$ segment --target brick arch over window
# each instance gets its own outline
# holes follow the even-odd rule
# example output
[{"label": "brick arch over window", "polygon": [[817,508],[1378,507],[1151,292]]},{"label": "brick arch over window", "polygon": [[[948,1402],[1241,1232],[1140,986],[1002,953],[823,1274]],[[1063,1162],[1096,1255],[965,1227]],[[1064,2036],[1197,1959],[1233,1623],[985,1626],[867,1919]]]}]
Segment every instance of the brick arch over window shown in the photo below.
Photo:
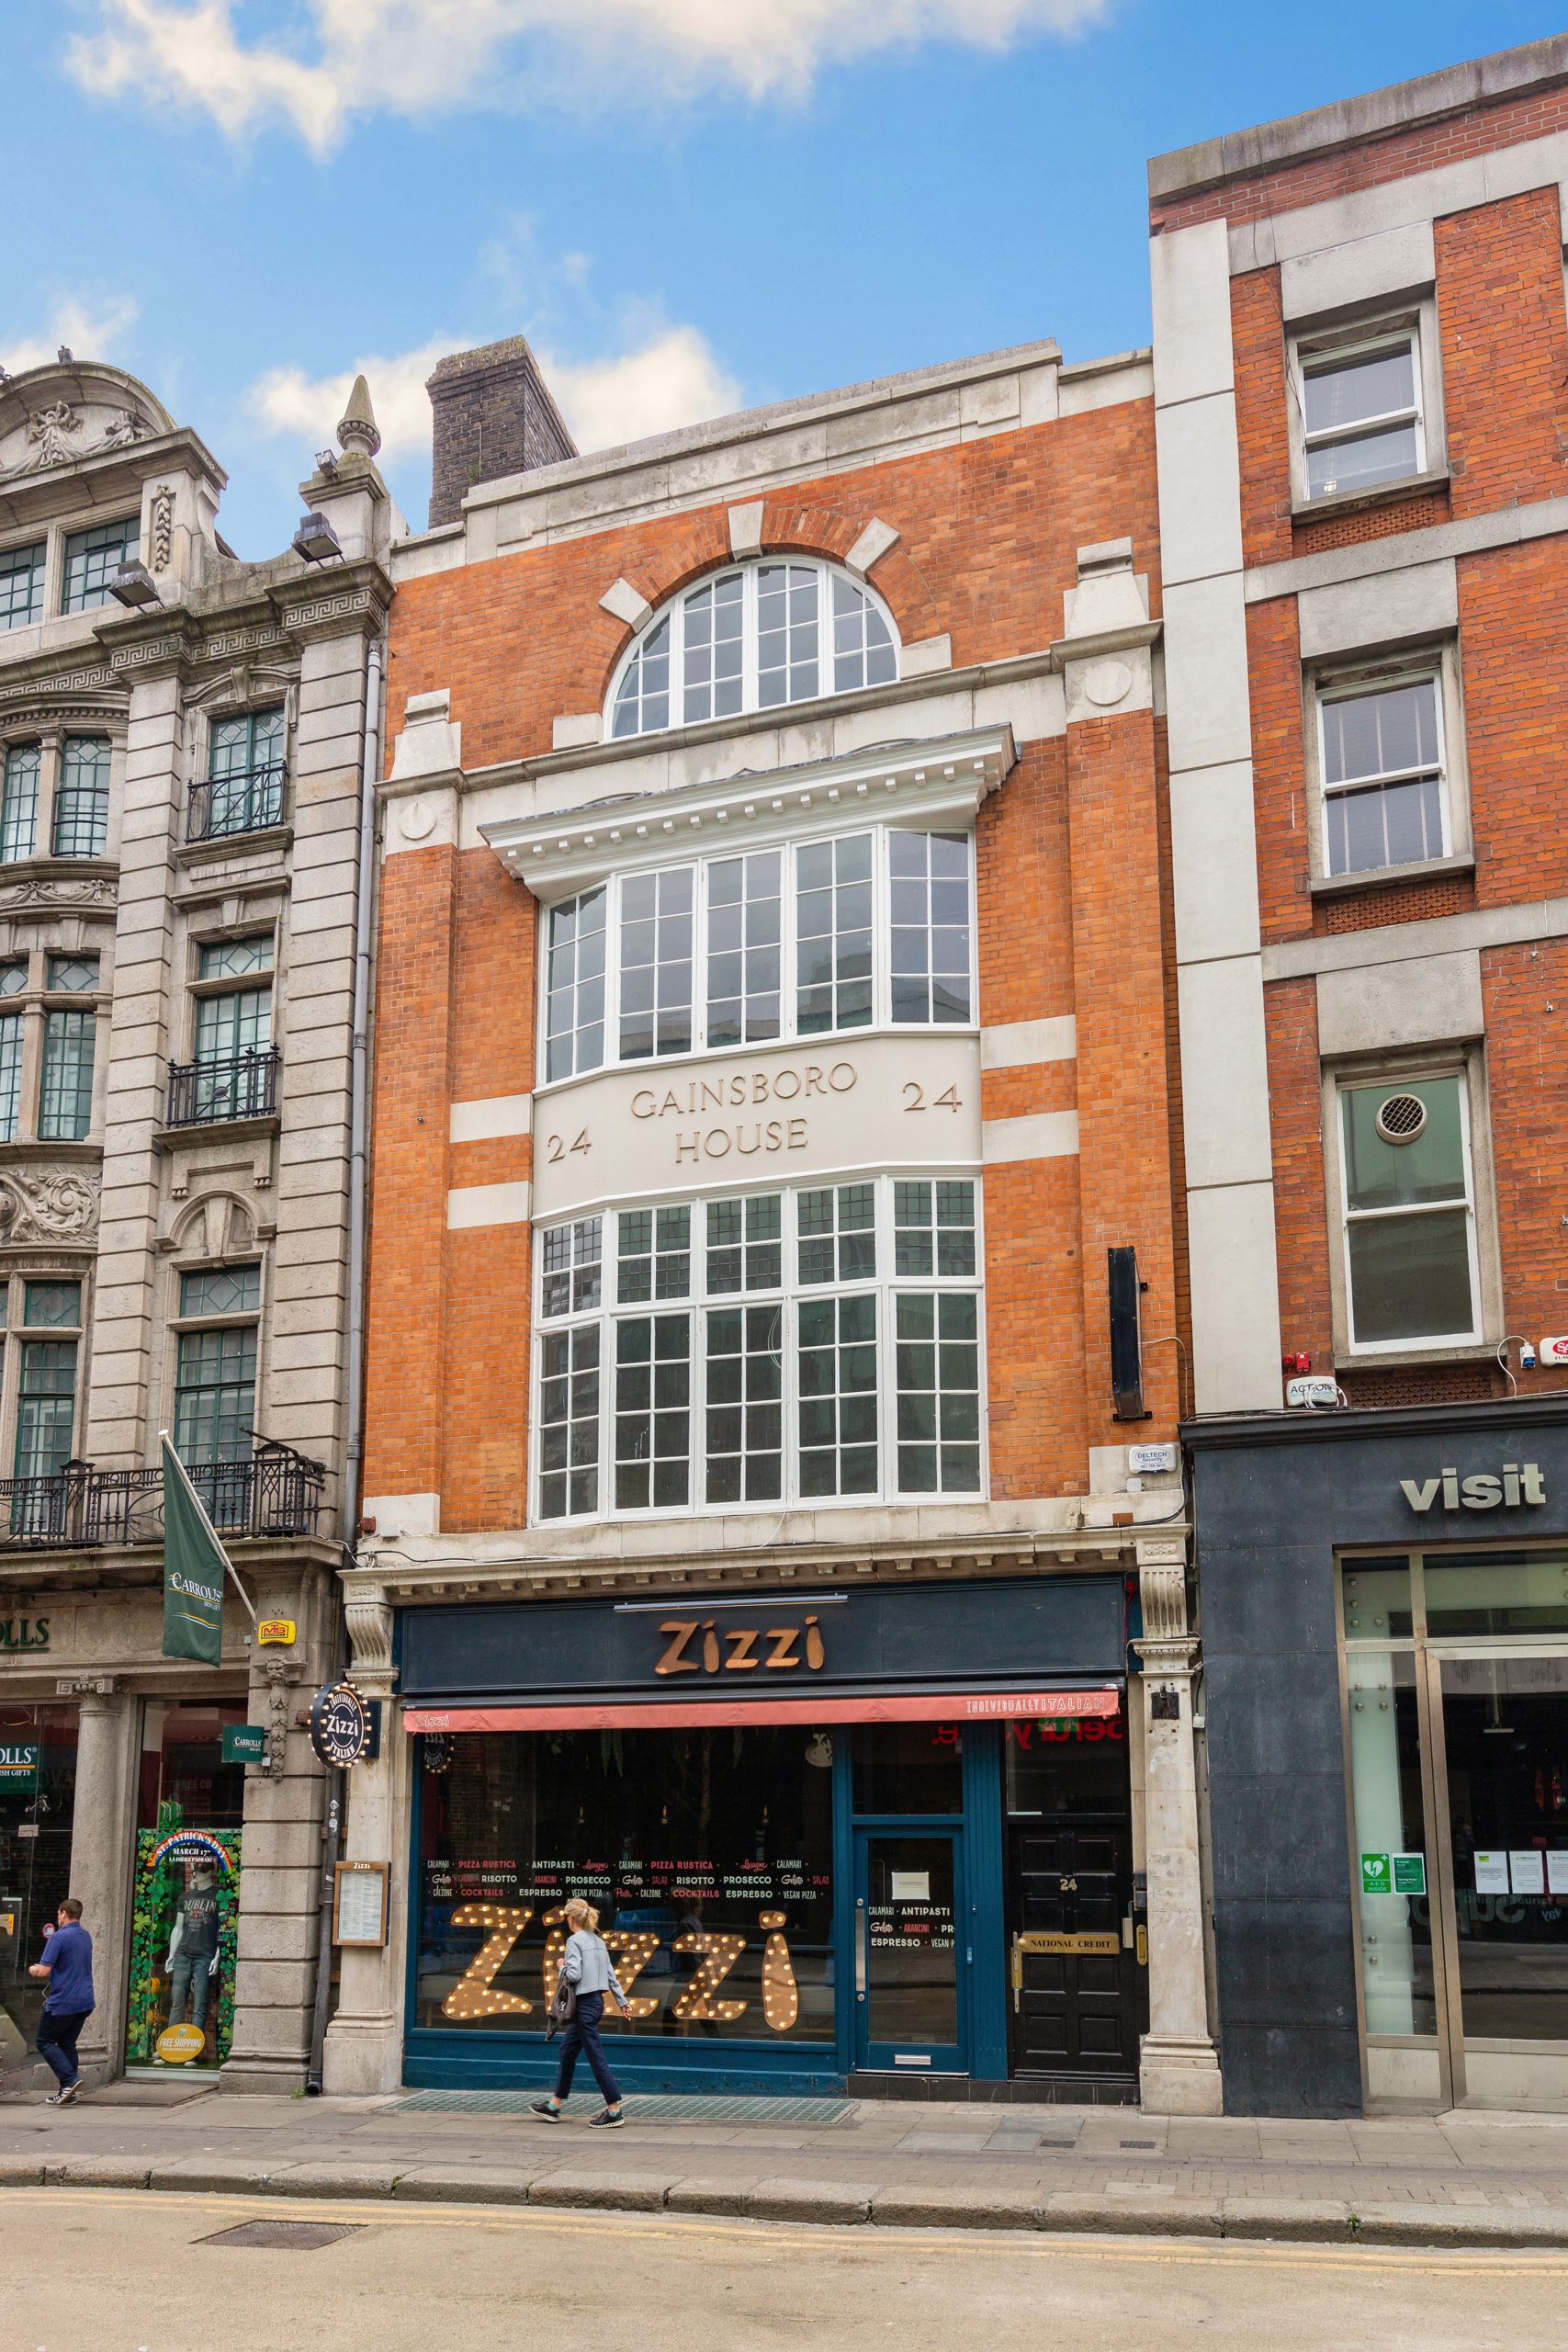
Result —
[{"label": "brick arch over window", "polygon": [[[651,558],[629,563],[623,576],[655,615],[705,573],[733,564],[774,555],[799,555],[843,565],[873,517],[869,511],[846,512],[828,506],[801,504],[782,494],[765,499],[760,544],[738,552],[731,543],[728,508],[708,509],[660,540]],[[941,624],[926,582],[899,539],[863,575],[888,607],[905,646],[938,633]],[[626,650],[647,621],[621,624],[606,656],[602,639],[595,668],[585,659],[581,677],[581,708],[602,706]]]}]

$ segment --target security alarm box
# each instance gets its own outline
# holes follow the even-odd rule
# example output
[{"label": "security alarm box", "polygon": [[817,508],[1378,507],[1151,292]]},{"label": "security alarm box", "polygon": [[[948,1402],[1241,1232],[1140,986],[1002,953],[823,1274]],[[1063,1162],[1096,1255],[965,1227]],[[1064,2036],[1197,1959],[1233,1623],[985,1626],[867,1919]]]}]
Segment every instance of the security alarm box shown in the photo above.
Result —
[{"label": "security alarm box", "polygon": [[1540,1343],[1540,1354],[1541,1364],[1568,1364],[1568,1336],[1544,1337]]},{"label": "security alarm box", "polygon": [[1135,1475],[1152,1475],[1174,1471],[1177,1466],[1177,1449],[1174,1442],[1132,1445],[1128,1451],[1129,1471]]},{"label": "security alarm box", "polygon": [[1333,1408],[1338,1403],[1338,1387],[1335,1377],[1323,1375],[1311,1375],[1292,1378],[1286,1383],[1285,1401],[1288,1408]]}]

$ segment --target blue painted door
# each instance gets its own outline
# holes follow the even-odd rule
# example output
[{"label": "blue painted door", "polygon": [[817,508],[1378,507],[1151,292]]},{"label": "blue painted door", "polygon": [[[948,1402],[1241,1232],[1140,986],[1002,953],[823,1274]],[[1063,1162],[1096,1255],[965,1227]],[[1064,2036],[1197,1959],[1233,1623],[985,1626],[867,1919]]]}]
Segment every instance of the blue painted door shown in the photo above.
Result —
[{"label": "blue painted door", "polygon": [[963,1834],[957,1827],[903,1824],[896,1827],[858,1829],[855,1835],[854,1975],[855,2064],[863,2071],[961,2073],[968,2070],[971,1948],[966,1939]]}]

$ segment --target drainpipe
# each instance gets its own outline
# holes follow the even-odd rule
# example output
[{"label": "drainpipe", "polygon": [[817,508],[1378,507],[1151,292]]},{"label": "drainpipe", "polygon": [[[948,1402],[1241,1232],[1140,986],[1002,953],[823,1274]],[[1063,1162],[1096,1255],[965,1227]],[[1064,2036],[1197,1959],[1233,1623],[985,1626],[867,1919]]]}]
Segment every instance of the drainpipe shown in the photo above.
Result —
[{"label": "drainpipe", "polygon": [[[378,778],[380,765],[383,640],[375,637],[368,646],[363,740],[352,1023],[347,1348],[347,1404],[342,1529],[345,1564],[353,1564],[363,1485],[367,1224],[367,1220],[368,1035],[372,959]],[[310,2054],[306,2087],[308,2095],[320,2095],[331,1992],[332,1909],[346,1792],[346,1774],[333,1770],[323,1841],[317,1975]],[[333,1645],[337,1673],[345,1668],[341,1609]]]}]

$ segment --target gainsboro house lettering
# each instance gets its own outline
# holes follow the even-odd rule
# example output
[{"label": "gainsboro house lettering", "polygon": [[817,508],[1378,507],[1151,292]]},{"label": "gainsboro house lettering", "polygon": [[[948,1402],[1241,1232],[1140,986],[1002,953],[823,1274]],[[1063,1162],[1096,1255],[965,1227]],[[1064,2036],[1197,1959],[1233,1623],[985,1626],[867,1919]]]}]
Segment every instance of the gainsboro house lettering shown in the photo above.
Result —
[{"label": "gainsboro house lettering", "polygon": [[[841,1060],[832,1063],[752,1069],[660,1089],[644,1088],[631,1098],[632,1117],[648,1122],[677,1121],[673,1134],[675,1165],[805,1149],[807,1142],[807,1125],[804,1112],[762,1117],[761,1108],[850,1092],[857,1083],[858,1072],[852,1061]],[[709,1114],[749,1108],[759,1115],[706,1125]]]},{"label": "gainsboro house lettering", "polygon": [[1547,1498],[1543,1475],[1536,1463],[1505,1463],[1499,1475],[1477,1474],[1461,1478],[1453,1466],[1444,1466],[1439,1473],[1423,1480],[1401,1479],[1401,1491],[1413,1510],[1420,1514],[1429,1510],[1440,1494],[1442,1509],[1483,1510],[1499,1507],[1542,1506]]}]

